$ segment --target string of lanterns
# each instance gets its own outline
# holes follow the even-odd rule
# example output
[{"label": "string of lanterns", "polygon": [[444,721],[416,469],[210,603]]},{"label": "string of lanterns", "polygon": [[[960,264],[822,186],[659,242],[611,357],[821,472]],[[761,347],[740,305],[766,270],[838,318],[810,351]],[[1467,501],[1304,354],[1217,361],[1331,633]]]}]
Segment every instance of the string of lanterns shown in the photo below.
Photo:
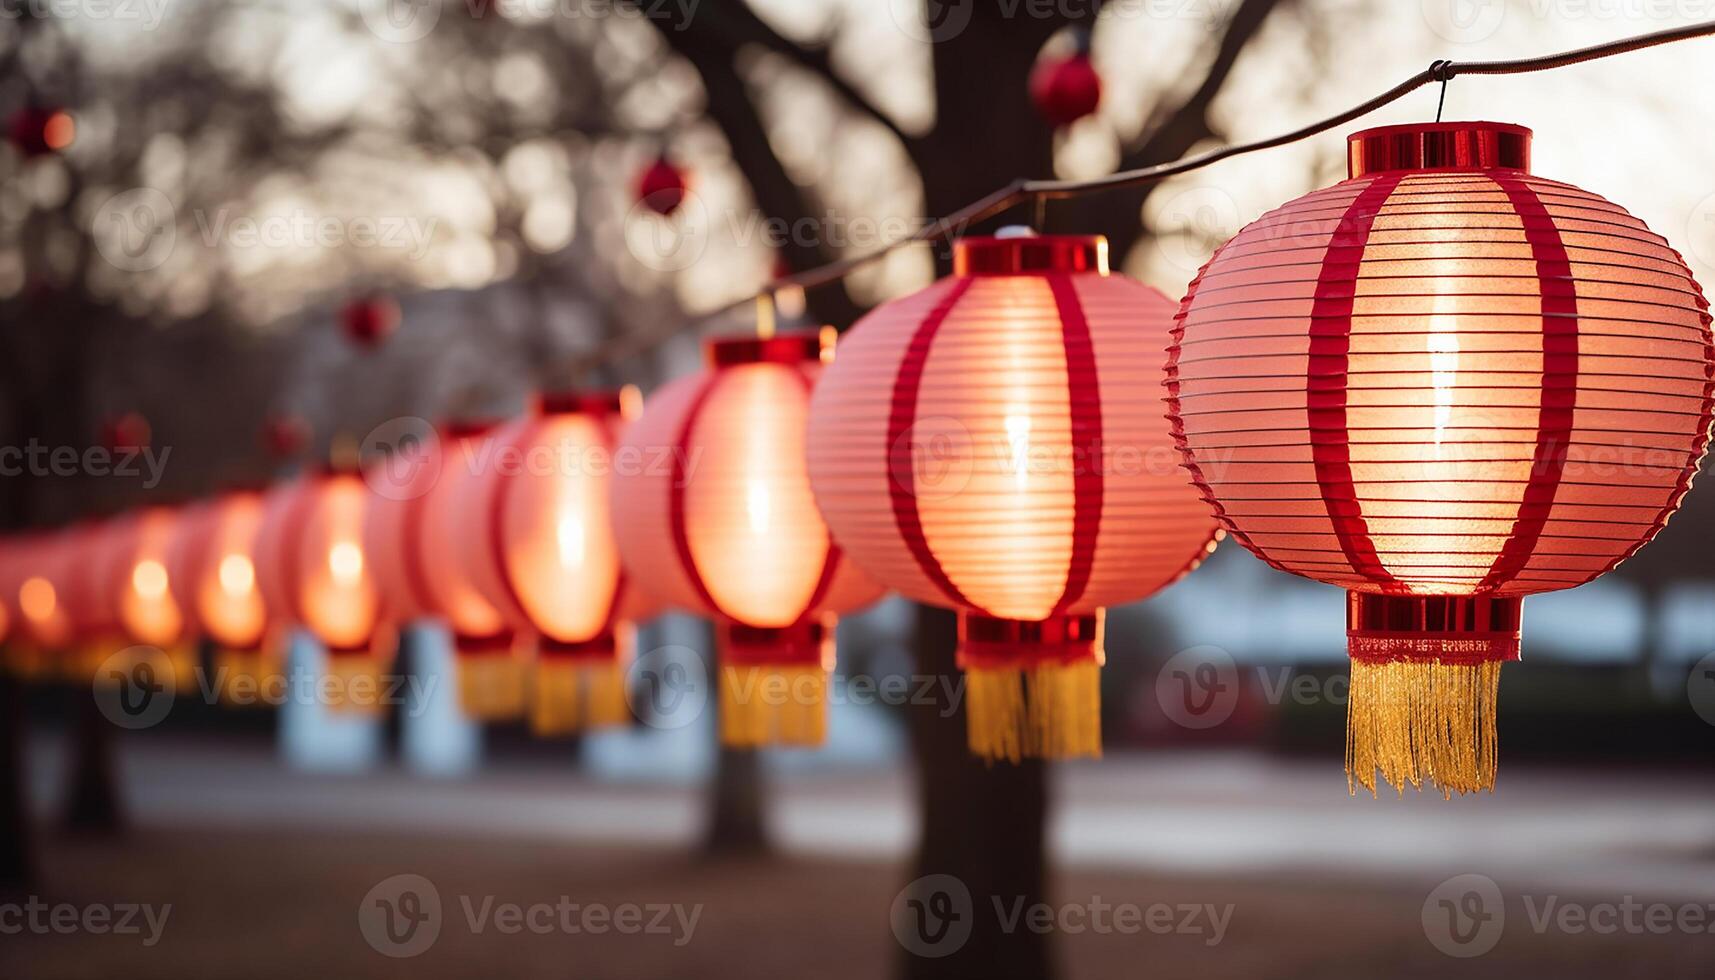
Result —
[{"label": "string of lanterns", "polygon": [[[206,637],[236,671],[267,671],[295,626],[328,648],[330,673],[350,678],[378,675],[405,624],[433,616],[452,628],[463,708],[481,721],[527,717],[545,735],[623,722],[630,625],[672,607],[718,623],[721,738],[733,746],[820,744],[835,619],[892,592],[958,610],[971,751],[991,761],[1098,755],[1104,609],[1146,597],[1193,570],[1226,533],[1276,568],[1347,588],[1353,682],[1345,760],[1352,788],[1433,784],[1445,794],[1494,788],[1498,756],[1495,719],[1499,664],[1518,658],[1521,597],[1585,583],[1614,568],[1660,531],[1683,498],[1707,447],[1715,396],[1715,351],[1707,303],[1678,252],[1614,203],[1530,172],[1530,130],[1476,121],[1383,127],[1349,137],[1349,179],[1276,208],[1220,247],[1178,302],[1109,269],[1104,239],[1013,230],[955,241],[953,275],[873,310],[836,343],[832,331],[776,334],[764,315],[755,334],[710,340],[705,370],[670,382],[637,407],[634,392],[550,392],[517,421],[458,421],[403,456],[335,462],[273,488],[9,539],[0,553],[0,624],[37,670],[47,650],[79,650],[78,665],[120,642],[173,651]],[[1525,72],[1715,32],[1705,24],[1528,62],[1490,63]],[[1298,132],[1316,133],[1425,83],[1485,67],[1441,64],[1360,108]],[[1074,184],[1023,182],[960,213],[1006,210],[1024,196],[1075,193]],[[1082,184],[1107,188],[1191,169],[1189,161]],[[540,471],[502,463],[552,449],[579,464]],[[854,269],[849,261],[782,280],[810,286]],[[664,467],[615,467],[619,454],[666,456]],[[1198,165],[1286,138],[1205,154]],[[645,174],[654,194],[686,185]]]}]

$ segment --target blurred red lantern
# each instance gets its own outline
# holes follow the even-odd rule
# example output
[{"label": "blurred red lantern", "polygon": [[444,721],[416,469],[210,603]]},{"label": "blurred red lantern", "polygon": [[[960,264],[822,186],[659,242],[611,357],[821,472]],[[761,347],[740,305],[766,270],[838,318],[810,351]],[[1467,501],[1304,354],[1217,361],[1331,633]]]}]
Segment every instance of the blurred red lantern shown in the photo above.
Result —
[{"label": "blurred red lantern", "polygon": [[1715,369],[1706,302],[1679,255],[1635,218],[1595,194],[1529,174],[1530,130],[1497,123],[1435,123],[1370,129],[1350,137],[1350,179],[1284,205],[1252,223],[1219,250],[1189,287],[1169,357],[1169,410],[1189,467],[1235,537],[1272,566],[1348,589],[1352,674],[1347,753],[1349,779],[1374,791],[1376,772],[1398,787],[1432,780],[1445,794],[1493,788],[1496,767],[1495,704],[1500,662],[1518,657],[1521,596],[1583,584],[1613,568],[1654,536],[1681,501],[1707,444]]},{"label": "blurred red lantern", "polygon": [[366,349],[373,349],[381,345],[399,326],[402,316],[398,303],[390,296],[377,294],[358,298],[347,303],[340,312],[340,324],[347,337],[354,343]]},{"label": "blurred red lantern", "polygon": [[28,106],[15,112],[8,123],[8,140],[21,156],[30,159],[58,152],[69,147],[75,139],[76,127],[73,117],[65,110],[36,106]]},{"label": "blurred red lantern", "polygon": [[809,421],[809,466],[817,502],[850,557],[882,582],[917,600],[960,610],[960,662],[968,676],[967,718],[972,750],[987,759],[1100,754],[1099,672],[1105,607],[1146,597],[1193,569],[1218,540],[1214,520],[1180,466],[1156,397],[1174,304],[1154,289],[1108,271],[1106,241],[1100,237],[1030,235],[957,241],[954,275],[869,313],[842,341],[840,357],[818,387]]},{"label": "blurred red lantern", "polygon": [[1101,96],[1101,80],[1086,51],[1067,56],[1046,59],[1039,61],[1032,71],[1029,83],[1031,97],[1040,115],[1054,126],[1063,127],[1097,111]]},{"label": "blurred red lantern", "polygon": [[268,621],[266,607],[257,582],[255,544],[265,516],[262,494],[251,490],[235,490],[187,508],[180,519],[170,552],[169,573],[174,599],[185,616],[188,634],[210,640],[215,648],[216,684],[223,697],[235,703],[253,702],[264,677],[277,674],[278,668],[266,645]]},{"label": "blurred red lantern", "polygon": [[75,642],[75,632],[64,601],[73,558],[70,547],[72,536],[66,532],[45,533],[36,532],[7,539],[8,559],[3,582],[14,623],[13,636],[8,644],[10,668],[25,678],[40,677],[61,663]]},{"label": "blurred red lantern", "polygon": [[367,462],[364,477],[371,492],[365,527],[365,545],[374,565],[385,616],[400,629],[414,621],[432,619],[438,615],[435,600],[426,581],[422,556],[421,518],[426,497],[440,480],[443,459],[442,442],[437,434],[427,430],[420,434],[407,434],[387,455]]},{"label": "blurred red lantern", "polygon": [[147,418],[139,412],[131,411],[109,417],[103,424],[102,440],[105,447],[114,451],[138,451],[148,448],[152,441],[152,428]]},{"label": "blurred red lantern", "polygon": [[621,392],[548,394],[541,398],[538,412],[507,425],[495,435],[495,464],[486,470],[473,506],[486,533],[465,534],[462,563],[473,571],[473,582],[514,627],[535,641],[530,713],[534,730],[548,735],[629,721],[624,681],[634,635],[633,621],[648,614],[638,590],[627,585],[609,518],[616,432],[622,418]]},{"label": "blurred red lantern", "polygon": [[825,736],[825,680],[832,665],[835,616],[873,603],[882,590],[843,558],[815,506],[803,460],[810,393],[832,348],[829,336],[807,333],[718,339],[708,345],[710,369],[670,382],[649,399],[640,418],[626,428],[618,452],[639,464],[616,467],[613,504],[614,530],[628,575],[660,600],[717,619],[721,635],[721,730],[728,745],[819,744]]},{"label": "blurred red lantern", "polygon": [[653,211],[664,216],[673,214],[682,204],[689,190],[689,183],[685,174],[663,155],[658,157],[639,174],[635,190],[637,200]]},{"label": "blurred red lantern", "polygon": [[[116,517],[102,526],[90,561],[95,573],[95,599],[103,607],[90,639],[102,648],[89,651],[91,660],[113,654],[121,645],[159,649],[172,676],[161,680],[186,688],[195,684],[196,653],[187,641],[185,614],[173,597],[169,564],[172,545],[180,515],[176,508],[151,507]],[[108,623],[116,627],[116,642],[104,635]]]},{"label": "blurred red lantern", "polygon": [[308,423],[300,416],[288,414],[273,414],[264,419],[261,432],[262,446],[269,456],[278,460],[290,459],[299,455],[306,449],[311,435]]},{"label": "blurred red lantern", "polygon": [[525,666],[512,625],[478,585],[476,568],[467,559],[467,541],[489,533],[492,514],[481,506],[485,475],[494,463],[496,422],[466,420],[450,424],[443,433],[438,479],[420,499],[420,512],[415,516],[417,575],[434,612],[446,620],[453,631],[462,707],[471,718],[490,722],[522,717],[525,706]]}]

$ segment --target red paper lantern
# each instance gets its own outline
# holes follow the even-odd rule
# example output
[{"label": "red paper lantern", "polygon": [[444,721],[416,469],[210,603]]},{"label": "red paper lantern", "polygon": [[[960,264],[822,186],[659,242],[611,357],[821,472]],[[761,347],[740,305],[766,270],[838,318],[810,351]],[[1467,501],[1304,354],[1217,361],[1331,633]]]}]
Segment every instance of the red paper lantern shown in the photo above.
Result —
[{"label": "red paper lantern", "polygon": [[1032,100],[1042,117],[1056,127],[1063,127],[1097,111],[1101,96],[1101,80],[1087,53],[1078,53],[1067,57],[1042,60],[1032,70],[1029,85]]},{"label": "red paper lantern", "polygon": [[673,214],[682,204],[689,190],[689,182],[685,174],[663,155],[658,157],[639,174],[635,190],[637,200],[650,209],[664,216]]},{"label": "red paper lantern", "polygon": [[409,434],[385,456],[368,463],[363,476],[371,491],[365,530],[366,548],[376,570],[376,579],[386,617],[397,627],[439,615],[423,571],[421,520],[425,499],[440,480],[443,461],[442,443],[439,436],[425,431],[421,438]]},{"label": "red paper lantern", "polygon": [[236,702],[253,701],[264,677],[279,674],[267,643],[268,621],[266,604],[259,588],[255,549],[266,511],[261,493],[239,489],[189,507],[181,517],[171,549],[169,567],[173,596],[185,616],[188,634],[209,639],[215,647],[216,685],[224,698]]},{"label": "red paper lantern", "polygon": [[398,304],[392,297],[384,295],[372,295],[352,300],[343,307],[340,313],[340,323],[347,337],[354,343],[366,349],[373,349],[381,345],[398,327],[403,316]]},{"label": "red paper lantern", "polygon": [[65,603],[67,584],[74,556],[69,547],[72,541],[70,533],[43,533],[37,532],[8,540],[9,559],[4,585],[14,624],[14,636],[9,646],[11,668],[21,676],[28,678],[40,677],[53,669],[59,656],[68,653],[76,640],[75,631]]},{"label": "red paper lantern", "polygon": [[825,679],[832,666],[835,617],[874,602],[882,590],[842,557],[814,504],[804,458],[810,392],[831,349],[831,330],[825,338],[813,333],[717,339],[708,344],[709,369],[668,383],[647,401],[642,416],[622,434],[619,453],[630,464],[615,468],[613,527],[627,572],[660,601],[715,618],[720,628],[722,738],[728,745],[820,744],[825,734]]},{"label": "red paper lantern", "polygon": [[28,106],[14,113],[8,125],[8,140],[19,153],[27,159],[32,159],[61,151],[69,147],[75,139],[76,126],[73,117],[63,110],[34,106]]},{"label": "red paper lantern", "polygon": [[88,666],[93,669],[123,647],[139,646],[159,650],[171,676],[161,680],[187,689],[195,685],[196,651],[188,642],[185,615],[173,596],[170,570],[171,550],[181,514],[172,507],[151,507],[119,516],[101,525],[86,557],[94,574],[93,599],[100,609],[95,619],[84,625]]},{"label": "red paper lantern", "polygon": [[1706,302],[1678,253],[1634,217],[1595,194],[1529,174],[1530,130],[1496,123],[1436,123],[1370,129],[1350,137],[1350,179],[1286,204],[1251,224],[1221,248],[1189,287],[1169,357],[1169,407],[1188,466],[1234,536],[1273,566],[1348,589],[1352,674],[1346,763],[1351,780],[1374,791],[1376,770],[1397,787],[1433,780],[1445,794],[1493,787],[1496,763],[1495,702],[1500,662],[1518,657],[1521,596],[1583,584],[1613,568],[1654,536],[1681,501],[1707,444],[1715,369]]},{"label": "red paper lantern", "polygon": [[1106,241],[1099,237],[967,238],[956,243],[954,274],[915,294],[883,305],[855,324],[815,397],[810,423],[809,465],[817,501],[839,541],[874,577],[915,600],[960,610],[960,663],[969,675],[968,724],[972,750],[986,758],[1062,757],[1100,753],[1099,673],[1105,607],[1146,597],[1192,570],[1217,541],[1214,521],[1177,462],[1155,391],[1174,306],[1158,291],[1108,271]]},{"label": "red paper lantern", "polygon": [[616,431],[622,419],[620,392],[545,394],[536,413],[507,425],[496,434],[494,464],[486,469],[475,503],[476,531],[461,538],[463,559],[480,591],[535,646],[529,715],[538,734],[558,734],[629,721],[624,678],[633,647],[635,620],[648,614],[638,592],[626,582],[608,515]]},{"label": "red paper lantern", "polygon": [[441,436],[443,454],[437,480],[421,498],[416,517],[416,574],[434,612],[446,620],[452,631],[457,659],[461,704],[466,714],[476,720],[493,721],[522,717],[525,709],[525,671],[516,633],[499,607],[478,587],[474,565],[467,560],[466,541],[490,532],[481,515],[493,516],[482,507],[485,474],[494,462],[496,422],[467,420],[449,424]]}]

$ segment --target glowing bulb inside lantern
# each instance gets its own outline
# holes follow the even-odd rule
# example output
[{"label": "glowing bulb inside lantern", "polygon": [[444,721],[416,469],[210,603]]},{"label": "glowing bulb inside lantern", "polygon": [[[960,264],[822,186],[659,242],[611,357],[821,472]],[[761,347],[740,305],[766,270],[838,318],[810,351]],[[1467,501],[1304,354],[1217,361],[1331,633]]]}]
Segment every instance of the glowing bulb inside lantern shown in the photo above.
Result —
[{"label": "glowing bulb inside lantern", "polygon": [[245,555],[229,554],[222,559],[218,568],[218,579],[222,590],[230,596],[240,597],[246,594],[253,588],[255,579],[254,565]]},{"label": "glowing bulb inside lantern", "polygon": [[1010,467],[1014,473],[1015,486],[1021,490],[1026,489],[1028,482],[1028,465],[1030,446],[1031,419],[1023,408],[1018,408],[1015,414],[1008,413],[1004,422],[1010,449]]},{"label": "glowing bulb inside lantern", "polygon": [[133,589],[139,597],[149,600],[158,600],[166,595],[168,587],[168,576],[165,568],[158,560],[146,559],[135,565],[131,579]]},{"label": "glowing bulb inside lantern", "polygon": [[556,539],[560,566],[566,569],[577,569],[584,567],[586,554],[586,537],[583,523],[576,514],[565,514],[560,517],[556,526]]},{"label": "glowing bulb inside lantern", "polygon": [[357,544],[347,541],[335,543],[330,550],[328,557],[329,568],[336,583],[343,586],[353,586],[360,578],[363,572],[364,564],[363,554]]},{"label": "glowing bulb inside lantern", "polygon": [[34,621],[41,622],[51,619],[55,612],[57,604],[57,595],[52,584],[40,577],[32,577],[23,582],[19,591],[19,606],[25,616]]},{"label": "glowing bulb inside lantern", "polygon": [[767,534],[770,521],[770,498],[768,486],[760,480],[753,480],[748,483],[747,498],[747,512],[750,530],[757,535]]}]

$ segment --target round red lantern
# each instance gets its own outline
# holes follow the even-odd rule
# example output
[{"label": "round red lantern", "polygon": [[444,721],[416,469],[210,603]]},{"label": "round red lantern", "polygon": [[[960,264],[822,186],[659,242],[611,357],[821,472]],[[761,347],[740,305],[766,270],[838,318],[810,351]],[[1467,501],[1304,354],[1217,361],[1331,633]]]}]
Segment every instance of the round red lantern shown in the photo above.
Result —
[{"label": "round red lantern", "polygon": [[265,603],[258,586],[255,544],[265,516],[262,494],[251,490],[236,490],[189,507],[181,517],[173,544],[169,569],[174,598],[185,615],[188,633],[210,640],[214,646],[215,686],[232,703],[253,703],[265,677],[279,673],[266,643],[268,622]]},{"label": "round red lantern", "polygon": [[415,506],[416,564],[414,572],[433,611],[446,620],[452,630],[458,669],[461,706],[469,717],[487,722],[522,717],[525,707],[525,668],[514,630],[498,606],[486,596],[477,583],[473,563],[467,561],[466,541],[490,533],[485,517],[491,521],[493,515],[482,507],[485,474],[494,463],[496,422],[464,420],[449,424],[441,435],[441,460],[436,481]]},{"label": "round red lantern", "polygon": [[689,190],[689,182],[685,174],[662,154],[640,173],[635,188],[637,200],[651,210],[664,216],[672,215],[682,204]]},{"label": "round red lantern", "polygon": [[34,678],[46,674],[56,666],[57,655],[68,654],[77,637],[65,603],[72,553],[72,536],[70,532],[43,533],[35,532],[10,540],[9,547],[12,555],[5,582],[9,605],[14,612],[16,636],[10,645],[12,669],[25,678]]},{"label": "round red lantern", "polygon": [[1169,409],[1188,467],[1235,537],[1273,566],[1347,589],[1352,682],[1347,739],[1348,779],[1374,791],[1376,772],[1398,787],[1432,780],[1445,794],[1493,788],[1497,757],[1495,714],[1499,664],[1518,657],[1521,596],[1584,584],[1616,566],[1654,536],[1677,507],[1708,444],[1715,363],[1706,302],[1679,255],[1640,221],[1595,194],[1529,173],[1531,131],[1518,126],[1481,122],[1421,124],[1366,130],[1349,138],[1350,179],[1286,204],[1249,225],[1214,254],[1183,300],[1169,365]]},{"label": "round red lantern", "polygon": [[629,721],[624,674],[633,650],[634,620],[648,615],[638,591],[626,582],[608,515],[615,439],[622,419],[620,392],[544,394],[535,413],[511,423],[497,433],[494,464],[487,469],[474,511],[480,531],[462,538],[464,560],[480,590],[535,647],[530,702],[531,725],[538,734],[559,734]]},{"label": "round red lantern", "polygon": [[[172,594],[170,554],[180,515],[176,508],[155,506],[122,515],[102,525],[89,559],[94,575],[94,600],[103,607],[98,624],[89,626],[86,640],[96,645],[87,651],[92,669],[119,650],[120,645],[158,648],[172,677],[163,679],[186,690],[196,683],[197,653],[187,640],[186,616]],[[106,625],[116,627],[116,634],[106,634]]]},{"label": "round red lantern", "polygon": [[340,312],[341,327],[349,339],[362,348],[373,349],[382,344],[399,326],[402,316],[398,303],[390,296],[378,294],[357,298],[347,303]]},{"label": "round red lantern", "polygon": [[720,722],[723,741],[730,745],[819,745],[825,736],[827,672],[833,667],[833,631],[837,615],[869,605],[882,589],[844,558],[815,507],[804,460],[810,393],[831,351],[832,332],[716,339],[708,344],[709,369],[668,383],[649,399],[641,416],[622,434],[613,492],[614,530],[628,575],[663,602],[717,619],[720,633]]},{"label": "round red lantern", "polygon": [[1042,60],[1032,70],[1029,85],[1032,100],[1042,117],[1057,128],[1065,126],[1097,111],[1101,95],[1101,80],[1086,51],[1069,56]]},{"label": "round red lantern", "polygon": [[1060,757],[1100,754],[1099,675],[1104,608],[1148,596],[1191,570],[1216,543],[1215,523],[1179,465],[1155,397],[1173,306],[1158,291],[1108,271],[1106,241],[1099,237],[1022,235],[957,241],[954,274],[911,296],[885,304],[855,324],[815,397],[810,422],[809,466],[818,504],[841,544],[874,577],[913,599],[960,610],[960,662],[968,676],[967,720],[972,750],[985,758]]}]

